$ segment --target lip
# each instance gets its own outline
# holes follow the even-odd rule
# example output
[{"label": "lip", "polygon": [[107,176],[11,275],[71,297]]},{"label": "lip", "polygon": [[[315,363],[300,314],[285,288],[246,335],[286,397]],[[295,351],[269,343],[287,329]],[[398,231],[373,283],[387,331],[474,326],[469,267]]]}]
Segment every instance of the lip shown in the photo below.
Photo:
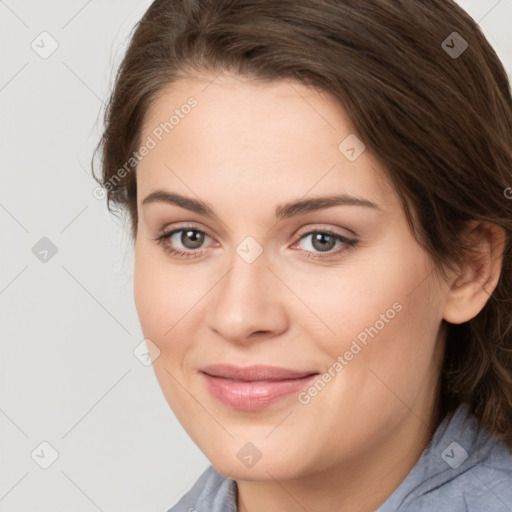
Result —
[{"label": "lip", "polygon": [[264,409],[291,394],[299,391],[308,385],[311,380],[319,374],[313,371],[302,371],[272,366],[257,365],[246,367],[241,367],[225,364],[209,365],[200,370],[206,383],[206,387],[213,396],[224,404],[232,408],[245,411],[256,411]]}]

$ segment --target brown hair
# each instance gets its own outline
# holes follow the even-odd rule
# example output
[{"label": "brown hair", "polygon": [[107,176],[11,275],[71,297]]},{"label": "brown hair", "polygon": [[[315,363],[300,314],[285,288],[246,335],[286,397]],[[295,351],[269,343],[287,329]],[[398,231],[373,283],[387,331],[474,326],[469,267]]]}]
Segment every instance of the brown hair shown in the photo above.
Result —
[{"label": "brown hair", "polygon": [[[108,207],[116,206],[129,212],[134,240],[137,233],[137,195],[134,159],[129,159],[139,147],[141,127],[147,110],[161,90],[192,71],[229,71],[256,80],[295,80],[328,93],[345,108],[358,134],[381,163],[401,199],[408,221],[417,239],[439,268],[459,263],[467,250],[461,237],[468,220],[490,221],[506,231],[502,270],[497,287],[481,312],[473,319],[460,325],[444,324],[447,330],[445,357],[439,383],[438,406],[441,416],[463,402],[469,404],[480,425],[512,446],[512,202],[506,192],[512,185],[512,100],[508,78],[499,59],[474,20],[452,0],[155,0],[135,27],[130,44],[119,69],[105,114],[105,130],[96,151],[101,150],[102,179],[95,179],[107,189]],[[468,46],[459,56],[449,49],[464,50],[464,40]]]}]

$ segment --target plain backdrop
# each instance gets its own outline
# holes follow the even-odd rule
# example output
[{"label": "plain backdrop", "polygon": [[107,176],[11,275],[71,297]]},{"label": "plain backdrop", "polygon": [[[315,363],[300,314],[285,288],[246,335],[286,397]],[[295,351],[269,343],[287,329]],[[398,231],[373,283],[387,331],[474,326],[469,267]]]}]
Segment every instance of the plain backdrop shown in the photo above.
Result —
[{"label": "plain backdrop", "polygon": [[[109,214],[104,200],[96,199],[90,169],[92,153],[102,129],[102,109],[132,28],[150,4],[149,0],[0,0],[0,59],[1,145],[0,227],[2,235],[0,274],[1,353],[0,360],[0,512],[167,511],[190,487],[209,462],[188,437],[166,403],[151,366],[146,366],[132,353],[143,339],[133,300],[133,258],[126,225]],[[511,75],[512,67],[512,0],[465,0],[460,3],[478,21]]]}]

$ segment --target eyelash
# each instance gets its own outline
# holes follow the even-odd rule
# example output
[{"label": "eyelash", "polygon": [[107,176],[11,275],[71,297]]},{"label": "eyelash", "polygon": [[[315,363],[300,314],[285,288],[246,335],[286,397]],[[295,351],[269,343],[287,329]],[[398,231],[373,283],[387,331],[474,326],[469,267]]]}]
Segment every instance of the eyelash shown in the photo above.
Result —
[{"label": "eyelash", "polygon": [[[359,241],[354,239],[350,239],[340,234],[328,229],[317,229],[308,231],[298,235],[300,237],[299,241],[311,235],[318,234],[325,234],[331,236],[337,241],[342,242],[345,246],[337,249],[324,252],[318,252],[311,254],[313,251],[303,251],[306,253],[304,257],[314,259],[327,259],[345,252],[357,246]],[[187,226],[185,225],[162,234],[153,239],[165,248],[164,249],[173,256],[184,259],[192,259],[201,257],[206,250],[202,249],[195,250],[191,249],[184,251],[175,249],[165,242],[170,239],[174,234],[186,231],[193,231],[209,236],[206,232],[194,226]]]}]

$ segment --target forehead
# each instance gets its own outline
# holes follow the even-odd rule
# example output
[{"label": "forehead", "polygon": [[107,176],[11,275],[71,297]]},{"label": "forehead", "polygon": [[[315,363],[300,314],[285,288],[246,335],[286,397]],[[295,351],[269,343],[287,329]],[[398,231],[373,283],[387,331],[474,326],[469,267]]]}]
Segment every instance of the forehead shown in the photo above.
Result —
[{"label": "forehead", "polygon": [[146,115],[141,134],[141,141],[152,139],[155,145],[137,166],[137,184],[140,197],[158,187],[180,188],[187,187],[197,194],[225,193],[236,190],[239,196],[255,195],[276,198],[275,202],[282,202],[287,196],[291,198],[335,192],[364,196],[377,203],[395,203],[396,198],[386,179],[384,172],[368,149],[364,149],[347,115],[339,103],[325,94],[299,83],[287,81],[267,82],[255,82],[231,75],[207,75],[191,78],[181,79],[169,86],[153,101]]}]

